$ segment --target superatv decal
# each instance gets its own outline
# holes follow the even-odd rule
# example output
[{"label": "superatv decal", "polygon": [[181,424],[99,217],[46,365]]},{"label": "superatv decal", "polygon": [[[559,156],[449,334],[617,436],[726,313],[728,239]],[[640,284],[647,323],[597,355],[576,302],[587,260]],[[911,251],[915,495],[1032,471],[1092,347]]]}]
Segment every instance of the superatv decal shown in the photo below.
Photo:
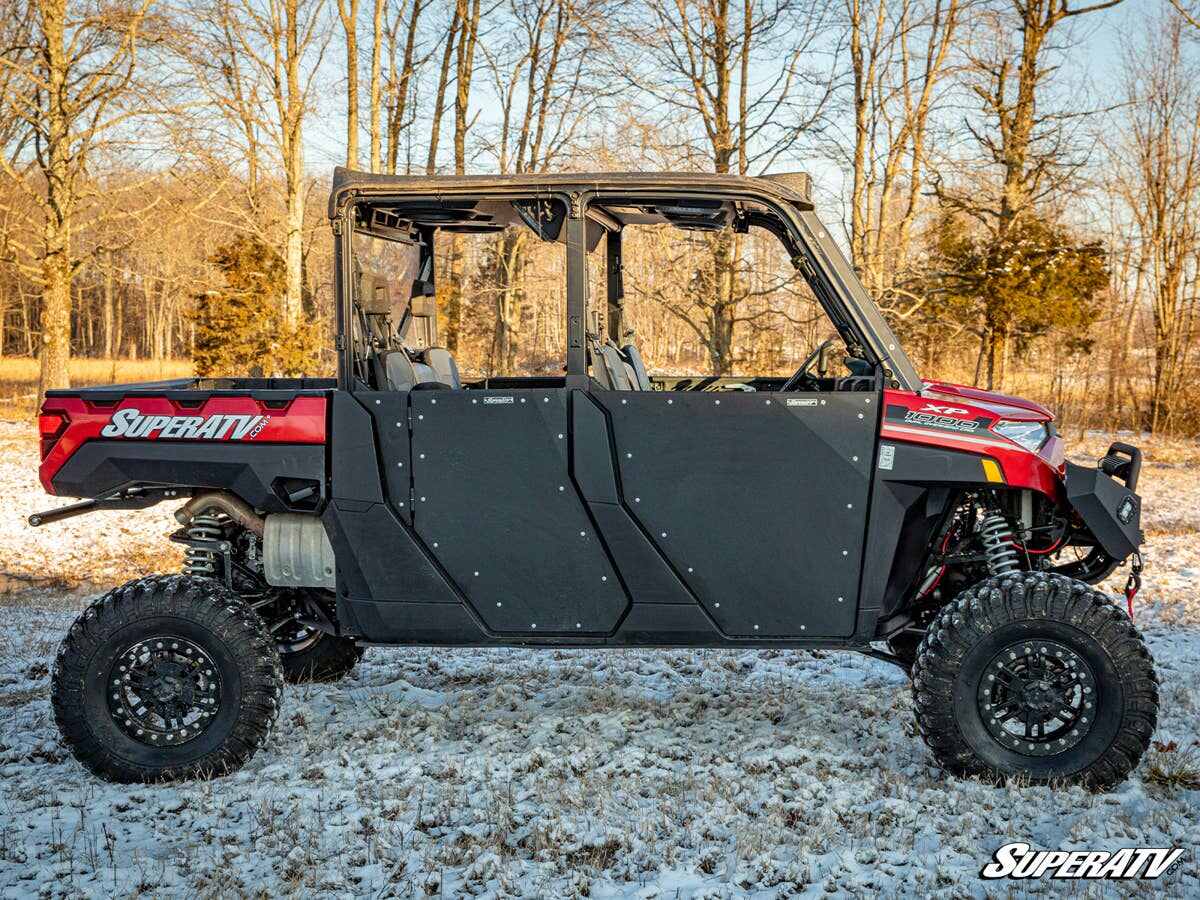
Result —
[{"label": "superatv decal", "polygon": [[272,418],[266,415],[216,414],[205,416],[173,416],[144,414],[136,408],[125,408],[114,413],[110,421],[100,431],[101,436],[109,438],[172,439],[195,440],[243,440],[255,438]]}]

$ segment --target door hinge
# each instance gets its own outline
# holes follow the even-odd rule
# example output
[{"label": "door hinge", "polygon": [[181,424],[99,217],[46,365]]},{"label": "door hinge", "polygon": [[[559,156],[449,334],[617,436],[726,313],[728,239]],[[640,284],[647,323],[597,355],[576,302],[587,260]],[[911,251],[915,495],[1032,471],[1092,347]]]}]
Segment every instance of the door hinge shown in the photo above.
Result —
[{"label": "door hinge", "polygon": [[335,236],[341,236],[343,232],[342,220],[339,218],[334,218],[331,223],[332,231]]}]

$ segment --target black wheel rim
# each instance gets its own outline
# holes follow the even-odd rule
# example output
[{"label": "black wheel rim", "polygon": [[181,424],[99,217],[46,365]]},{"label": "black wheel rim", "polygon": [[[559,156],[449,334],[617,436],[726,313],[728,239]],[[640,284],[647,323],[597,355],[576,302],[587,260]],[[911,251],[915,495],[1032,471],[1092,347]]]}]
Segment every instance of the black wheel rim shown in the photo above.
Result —
[{"label": "black wheel rim", "polygon": [[211,656],[196,643],[176,636],[163,635],[140,640],[121,651],[110,668],[107,680],[108,708],[118,728],[132,739],[148,746],[179,746],[195,739],[210,726],[221,703],[222,687],[218,669]]},{"label": "black wheel rim", "polygon": [[979,713],[988,732],[1005,748],[1026,756],[1043,757],[1065,752],[1083,740],[1095,721],[1098,696],[1095,676],[1083,658],[1071,648],[1053,641],[1027,640],[1010,644],[996,653],[986,667],[978,689],[977,698]]}]

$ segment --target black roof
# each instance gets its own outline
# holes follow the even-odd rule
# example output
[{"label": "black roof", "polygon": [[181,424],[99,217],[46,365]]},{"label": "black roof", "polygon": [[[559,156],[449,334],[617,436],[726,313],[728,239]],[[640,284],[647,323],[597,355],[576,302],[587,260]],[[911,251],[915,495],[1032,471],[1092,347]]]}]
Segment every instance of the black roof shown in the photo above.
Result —
[{"label": "black roof", "polygon": [[333,217],[349,195],[377,196],[436,193],[443,190],[459,193],[476,190],[481,194],[518,189],[577,190],[604,190],[621,189],[720,192],[761,195],[812,210],[811,179],[805,173],[784,173],[754,177],[705,173],[669,172],[622,172],[503,175],[396,175],[364,173],[337,166],[334,171],[328,214]]}]

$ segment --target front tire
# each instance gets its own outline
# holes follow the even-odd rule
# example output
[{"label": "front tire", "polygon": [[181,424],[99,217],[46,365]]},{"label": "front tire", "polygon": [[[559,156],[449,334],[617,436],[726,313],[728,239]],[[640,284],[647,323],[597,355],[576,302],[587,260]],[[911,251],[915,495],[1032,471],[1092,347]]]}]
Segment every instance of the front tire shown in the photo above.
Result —
[{"label": "front tire", "polygon": [[1038,783],[1071,782],[1104,789],[1126,779],[1148,747],[1158,719],[1158,684],[1151,655],[1131,621],[1107,596],[1084,583],[1053,574],[1015,573],[986,580],[965,591],[938,614],[920,646],[913,670],[913,693],[918,727],[939,764],[955,774],[980,776],[993,780],[1021,774]]},{"label": "front tire", "polygon": [[56,723],[71,752],[90,771],[106,780],[127,783],[210,777],[238,769],[266,742],[278,713],[283,677],[275,647],[261,620],[238,595],[210,579],[175,575],[149,577],[127,583],[98,599],[76,620],[60,647],[54,665],[51,694]]}]

